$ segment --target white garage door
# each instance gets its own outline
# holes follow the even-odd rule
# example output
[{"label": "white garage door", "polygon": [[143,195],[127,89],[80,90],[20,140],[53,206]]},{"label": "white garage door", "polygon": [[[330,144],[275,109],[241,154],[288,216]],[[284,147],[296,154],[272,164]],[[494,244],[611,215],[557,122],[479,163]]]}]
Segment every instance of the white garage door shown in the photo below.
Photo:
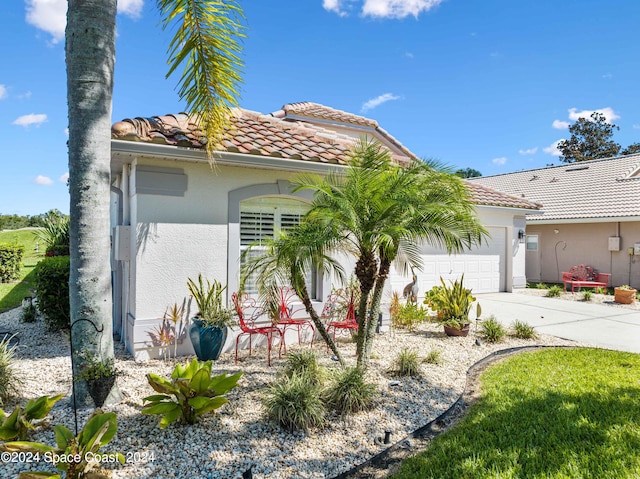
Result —
[{"label": "white garage door", "polygon": [[[475,293],[497,292],[506,290],[506,229],[499,227],[487,228],[491,237],[488,244],[464,254],[454,255],[439,254],[429,251],[422,255],[423,265],[423,270],[417,272],[420,296],[435,285],[441,284],[439,278],[442,277],[446,282],[459,278],[464,274],[464,282],[466,287],[471,289]],[[412,279],[401,275],[395,269],[390,277],[390,285],[393,290],[401,292],[406,284]]]}]

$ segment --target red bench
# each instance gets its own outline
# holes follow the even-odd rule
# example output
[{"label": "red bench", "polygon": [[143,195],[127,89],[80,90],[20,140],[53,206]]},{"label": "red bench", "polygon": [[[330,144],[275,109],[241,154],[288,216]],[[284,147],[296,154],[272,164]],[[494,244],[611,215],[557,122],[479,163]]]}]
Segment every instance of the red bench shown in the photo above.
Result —
[{"label": "red bench", "polygon": [[567,290],[567,285],[571,284],[571,291],[575,293],[575,287],[584,287],[595,288],[599,287],[606,288],[609,282],[611,274],[605,273],[597,273],[593,268],[583,265],[573,266],[569,272],[562,272],[562,277],[565,293]]}]

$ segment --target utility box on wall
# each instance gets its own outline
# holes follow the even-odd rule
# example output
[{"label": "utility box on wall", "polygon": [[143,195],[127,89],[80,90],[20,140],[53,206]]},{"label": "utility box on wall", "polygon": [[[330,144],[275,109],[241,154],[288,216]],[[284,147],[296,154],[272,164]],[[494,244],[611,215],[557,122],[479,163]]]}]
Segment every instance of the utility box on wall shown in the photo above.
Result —
[{"label": "utility box on wall", "polygon": [[114,256],[116,260],[125,261],[130,261],[130,240],[131,226],[127,225],[119,225],[114,228]]},{"label": "utility box on wall", "polygon": [[608,251],[620,251],[620,236],[613,236],[608,238]]},{"label": "utility box on wall", "polygon": [[634,255],[640,255],[640,243],[635,243],[634,246]]}]

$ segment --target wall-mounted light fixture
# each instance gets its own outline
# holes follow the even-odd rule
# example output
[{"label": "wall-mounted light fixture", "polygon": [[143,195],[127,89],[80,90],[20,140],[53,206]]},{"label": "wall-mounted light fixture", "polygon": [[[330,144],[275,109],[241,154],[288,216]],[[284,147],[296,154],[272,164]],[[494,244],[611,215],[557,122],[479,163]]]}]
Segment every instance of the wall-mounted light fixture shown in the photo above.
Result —
[{"label": "wall-mounted light fixture", "polygon": [[524,243],[525,241],[525,231],[522,229],[521,228],[518,232],[518,239],[520,243]]},{"label": "wall-mounted light fixture", "polygon": [[557,228],[553,230],[554,234],[559,234],[559,228],[558,230]]}]

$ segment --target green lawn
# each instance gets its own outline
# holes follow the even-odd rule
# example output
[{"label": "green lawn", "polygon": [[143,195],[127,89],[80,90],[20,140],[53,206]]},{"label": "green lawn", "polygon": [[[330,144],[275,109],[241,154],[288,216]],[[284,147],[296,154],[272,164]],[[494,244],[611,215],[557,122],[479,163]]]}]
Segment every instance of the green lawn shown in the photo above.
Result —
[{"label": "green lawn", "polygon": [[[23,258],[23,266],[21,270],[20,277],[16,282],[8,283],[0,283],[0,312],[14,308],[20,305],[24,297],[33,295],[31,290],[33,281],[33,270],[38,261],[44,257],[44,251],[46,247],[42,242],[38,240],[33,229],[22,229],[0,232],[0,242],[18,243],[25,246],[25,252]],[[39,252],[36,252],[36,243],[39,242]]]},{"label": "green lawn", "polygon": [[640,478],[640,355],[635,354],[592,349],[554,349],[517,355],[487,370],[482,377],[483,397],[471,408],[467,417],[451,430],[436,439],[426,451],[405,461],[395,479],[416,478],[550,478],[611,479]]}]

